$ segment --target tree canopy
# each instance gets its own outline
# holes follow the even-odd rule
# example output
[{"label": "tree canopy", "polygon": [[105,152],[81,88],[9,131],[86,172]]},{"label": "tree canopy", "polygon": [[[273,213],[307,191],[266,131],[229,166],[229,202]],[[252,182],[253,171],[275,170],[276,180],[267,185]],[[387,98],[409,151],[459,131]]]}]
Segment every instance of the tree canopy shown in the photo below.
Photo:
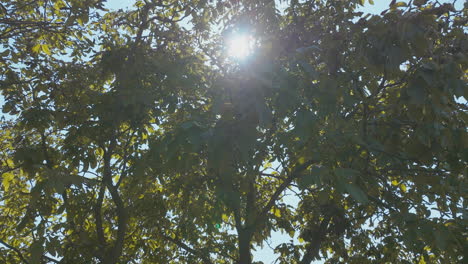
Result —
[{"label": "tree canopy", "polygon": [[[372,0],[287,0],[142,0],[125,10],[107,10],[104,0],[0,0],[0,85],[2,108],[0,139],[0,263],[238,263],[242,264],[261,263],[252,261],[253,249],[265,246],[274,232],[286,233],[292,239],[275,247],[277,263],[307,264],[320,259],[327,263],[462,263],[467,251],[467,216],[468,108],[466,104],[468,71],[467,4],[428,0],[390,1],[387,9],[377,16],[360,12],[362,5],[374,4]],[[227,56],[226,41],[234,33],[247,34],[252,40],[251,55],[241,60]]]}]

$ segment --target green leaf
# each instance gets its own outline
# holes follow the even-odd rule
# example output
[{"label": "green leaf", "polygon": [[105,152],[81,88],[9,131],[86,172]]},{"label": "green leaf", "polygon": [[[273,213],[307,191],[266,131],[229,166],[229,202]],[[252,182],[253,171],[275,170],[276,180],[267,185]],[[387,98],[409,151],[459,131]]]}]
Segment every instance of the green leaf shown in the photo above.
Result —
[{"label": "green leaf", "polygon": [[354,199],[358,202],[363,204],[367,204],[369,200],[368,199],[367,195],[362,190],[359,186],[353,183],[349,184],[348,183],[345,187],[346,189]]},{"label": "green leaf", "polygon": [[359,175],[359,171],[349,168],[336,168],[334,171],[336,175],[342,179],[346,179],[353,180]]},{"label": "green leaf", "polygon": [[322,182],[321,181],[321,176],[325,173],[325,169],[323,167],[313,166],[312,166],[310,170],[304,172],[298,180],[298,186],[301,188],[305,189],[311,186],[312,185],[316,185],[320,186]]},{"label": "green leaf", "polygon": [[392,8],[405,7],[408,5],[404,2],[397,2],[391,6]]},{"label": "green leaf", "polygon": [[408,86],[406,91],[410,99],[410,102],[414,104],[418,104],[419,105],[424,103],[426,99],[426,92],[425,87],[427,84],[419,78],[416,78],[418,79],[412,81]]},{"label": "green leaf", "polygon": [[427,3],[428,0],[414,0],[414,2],[413,3],[417,6],[421,6]]},{"label": "green leaf", "polygon": [[303,60],[299,60],[299,64],[305,72],[309,74],[312,78],[317,78],[318,76],[318,72],[308,63]]},{"label": "green leaf", "polygon": [[437,247],[441,249],[441,250],[445,250],[447,246],[447,240],[448,240],[447,236],[447,232],[445,232],[441,230],[436,230],[434,233]]}]

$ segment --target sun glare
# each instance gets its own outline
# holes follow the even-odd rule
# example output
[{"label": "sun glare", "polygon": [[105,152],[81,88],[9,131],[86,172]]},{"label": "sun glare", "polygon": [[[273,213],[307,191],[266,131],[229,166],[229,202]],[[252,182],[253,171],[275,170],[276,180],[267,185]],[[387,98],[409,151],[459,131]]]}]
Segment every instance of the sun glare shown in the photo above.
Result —
[{"label": "sun glare", "polygon": [[251,36],[247,35],[235,35],[228,39],[228,52],[229,56],[238,59],[243,59],[247,57],[251,54],[253,47],[253,40]]}]

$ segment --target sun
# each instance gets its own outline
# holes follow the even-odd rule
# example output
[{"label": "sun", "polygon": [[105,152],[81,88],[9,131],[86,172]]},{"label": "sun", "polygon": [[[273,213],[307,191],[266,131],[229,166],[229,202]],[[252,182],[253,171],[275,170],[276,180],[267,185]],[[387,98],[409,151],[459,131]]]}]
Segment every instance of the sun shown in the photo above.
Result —
[{"label": "sun", "polygon": [[250,36],[246,34],[236,34],[231,36],[228,40],[227,46],[228,50],[228,55],[233,58],[240,60],[247,58],[252,52],[253,48],[253,38]]}]

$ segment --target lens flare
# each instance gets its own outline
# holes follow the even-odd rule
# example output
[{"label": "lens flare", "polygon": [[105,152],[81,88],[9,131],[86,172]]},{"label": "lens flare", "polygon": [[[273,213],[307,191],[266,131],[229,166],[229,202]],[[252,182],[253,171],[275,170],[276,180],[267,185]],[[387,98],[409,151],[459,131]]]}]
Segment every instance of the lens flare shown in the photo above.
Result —
[{"label": "lens flare", "polygon": [[229,56],[238,59],[243,59],[247,57],[251,54],[253,47],[253,40],[251,36],[238,34],[240,35],[235,35],[231,37],[228,41],[228,52]]}]

